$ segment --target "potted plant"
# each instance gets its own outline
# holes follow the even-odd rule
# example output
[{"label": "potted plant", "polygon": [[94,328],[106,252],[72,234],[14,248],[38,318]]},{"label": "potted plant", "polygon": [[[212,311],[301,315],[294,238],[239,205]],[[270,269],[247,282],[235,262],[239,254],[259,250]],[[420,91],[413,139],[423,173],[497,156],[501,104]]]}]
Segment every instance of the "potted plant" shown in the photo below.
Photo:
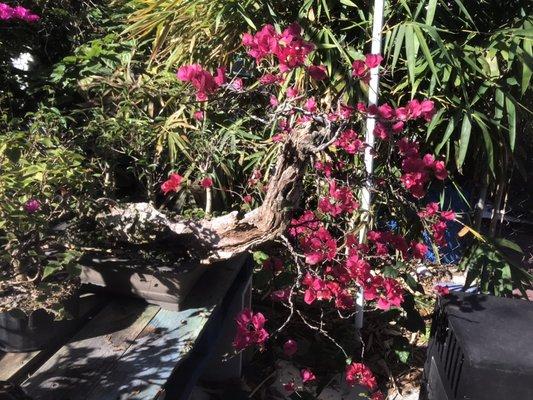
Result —
[{"label": "potted plant", "polygon": [[0,168],[2,172],[0,179],[0,243],[3,250],[0,263],[0,347],[6,351],[29,351],[44,347],[51,341],[73,327],[77,323],[78,295],[80,286],[78,260],[81,253],[65,245],[62,226],[79,204],[71,184],[72,180],[82,180],[83,170],[80,165],[80,155],[62,147],[60,142],[40,133],[43,125],[30,125],[27,131],[19,130],[15,124],[4,126],[3,140],[0,149]]}]

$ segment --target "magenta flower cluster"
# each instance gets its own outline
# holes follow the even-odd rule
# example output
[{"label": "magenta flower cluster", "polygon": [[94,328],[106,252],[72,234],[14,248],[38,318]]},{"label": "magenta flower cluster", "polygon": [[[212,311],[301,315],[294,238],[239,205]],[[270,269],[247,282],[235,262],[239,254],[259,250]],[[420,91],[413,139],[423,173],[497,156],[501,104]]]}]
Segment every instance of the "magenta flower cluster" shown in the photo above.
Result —
[{"label": "magenta flower cluster", "polygon": [[5,21],[10,20],[21,20],[30,23],[37,22],[40,18],[37,14],[32,13],[30,10],[25,8],[26,7],[18,6],[12,7],[4,3],[0,3],[0,19]]}]

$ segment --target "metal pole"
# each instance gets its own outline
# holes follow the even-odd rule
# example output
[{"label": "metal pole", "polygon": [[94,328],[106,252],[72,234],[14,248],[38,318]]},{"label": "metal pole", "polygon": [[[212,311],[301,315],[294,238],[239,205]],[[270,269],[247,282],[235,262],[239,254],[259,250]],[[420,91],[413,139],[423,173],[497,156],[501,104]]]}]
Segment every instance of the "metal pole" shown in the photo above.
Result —
[{"label": "metal pole", "polygon": [[[373,162],[373,151],[375,139],[374,134],[375,122],[375,116],[367,116],[365,141],[366,145],[364,156],[365,169],[368,177],[362,190],[361,205],[361,210],[365,213],[364,217],[366,224],[361,228],[359,239],[361,243],[365,241],[369,220],[369,214],[371,206],[371,198],[372,176],[374,167]],[[383,26],[384,4],[385,0],[374,0],[373,27],[371,49],[371,54],[381,54],[382,30]],[[379,92],[379,66],[370,69],[370,76],[368,100],[368,105],[377,105]],[[356,328],[361,329],[363,325],[363,308],[364,304],[363,289],[361,286],[356,299]]]}]

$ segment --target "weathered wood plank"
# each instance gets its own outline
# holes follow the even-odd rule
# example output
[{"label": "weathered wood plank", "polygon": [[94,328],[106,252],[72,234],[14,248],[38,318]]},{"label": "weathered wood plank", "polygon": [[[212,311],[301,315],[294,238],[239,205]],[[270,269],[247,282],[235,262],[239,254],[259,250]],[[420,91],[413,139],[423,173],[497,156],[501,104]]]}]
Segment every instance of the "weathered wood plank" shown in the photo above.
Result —
[{"label": "weathered wood plank", "polygon": [[0,358],[0,380],[7,381],[12,381],[15,376],[29,364],[37,358],[41,351],[32,351],[34,352],[16,353],[1,353]]},{"label": "weathered wood plank", "polygon": [[[18,353],[8,353],[0,352],[0,380],[6,380],[17,384],[22,382],[28,375],[63,345],[66,340],[76,332],[72,331],[66,333],[64,338],[58,338],[57,342],[46,349],[38,351]],[[90,317],[94,315],[98,310],[102,308],[107,299],[105,296],[92,294],[84,294],[80,299],[80,326],[84,325]]]},{"label": "weathered wood plank", "polygon": [[172,373],[181,362],[186,359],[204,330],[207,323],[213,313],[221,303],[240,270],[244,258],[240,258],[228,266],[218,266],[206,272],[184,303],[181,311],[160,310],[141,333],[135,342],[121,357],[116,364],[114,369],[103,375],[101,379],[86,398],[88,400],[99,400],[134,399],[151,400],[157,397]]},{"label": "weathered wood plank", "polygon": [[42,400],[50,400],[86,398],[86,394],[100,380],[101,376],[111,369],[159,310],[158,306],[151,306],[142,301],[133,299],[114,300],[101,311],[67,344],[58,351],[28,379],[23,383],[23,387],[31,397]]}]

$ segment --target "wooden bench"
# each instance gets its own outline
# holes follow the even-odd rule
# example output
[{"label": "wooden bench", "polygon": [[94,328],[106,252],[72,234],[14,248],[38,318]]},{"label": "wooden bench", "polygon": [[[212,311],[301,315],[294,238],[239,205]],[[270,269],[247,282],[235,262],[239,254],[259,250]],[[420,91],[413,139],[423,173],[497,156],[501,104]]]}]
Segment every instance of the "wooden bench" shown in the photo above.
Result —
[{"label": "wooden bench", "polygon": [[199,378],[210,363],[217,372],[215,378],[224,379],[240,375],[242,361],[239,355],[226,362],[221,361],[221,353],[230,352],[234,331],[233,319],[239,310],[249,304],[252,266],[249,256],[241,256],[247,258],[234,261],[243,268],[224,266],[211,269],[204,274],[184,302],[179,311],[170,311],[134,298],[104,298],[99,294],[86,297],[83,305],[88,318],[78,331],[54,348],[30,353],[0,353],[0,380],[6,380],[20,385],[28,395],[37,400],[66,400],[89,399],[93,400],[140,399],[187,399]]}]

